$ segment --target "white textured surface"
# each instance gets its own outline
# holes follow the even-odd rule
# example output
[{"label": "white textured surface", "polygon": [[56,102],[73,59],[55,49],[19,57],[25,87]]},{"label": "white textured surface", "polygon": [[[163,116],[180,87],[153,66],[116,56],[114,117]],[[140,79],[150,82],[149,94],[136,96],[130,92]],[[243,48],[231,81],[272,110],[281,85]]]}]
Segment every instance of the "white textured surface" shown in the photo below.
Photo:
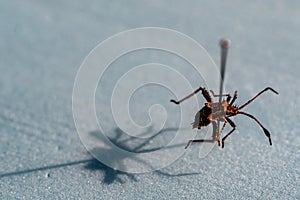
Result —
[{"label": "white textured surface", "polygon": [[[151,199],[166,198],[179,199],[184,197],[190,199],[299,199],[299,159],[300,83],[299,79],[300,73],[299,62],[300,4],[296,1],[263,1],[246,2],[236,1],[185,2],[181,1],[171,3],[131,1],[120,3],[108,1],[90,1],[86,4],[70,1],[0,1],[0,107],[1,144],[0,149],[0,199],[43,199],[72,198],[91,199],[95,198],[108,199]],[[193,145],[183,157],[167,168],[151,173],[135,175],[115,171],[92,159],[85,150],[77,136],[72,117],[71,102],[73,84],[77,69],[90,50],[100,42],[110,36],[124,30],[145,26],[154,26],[170,28],[180,31],[194,38],[206,48],[216,62],[219,63],[219,50],[218,43],[220,38],[227,37],[233,40],[229,55],[225,86],[228,92],[239,91],[238,104],[242,103],[267,86],[271,86],[279,91],[279,96],[269,93],[265,94],[246,110],[257,116],[271,132],[274,146],[270,147],[267,140],[259,127],[252,121],[244,117],[235,118],[238,129],[227,141],[223,150],[216,146],[207,157],[200,159],[198,145]],[[197,80],[192,80],[194,87],[198,87]]]}]

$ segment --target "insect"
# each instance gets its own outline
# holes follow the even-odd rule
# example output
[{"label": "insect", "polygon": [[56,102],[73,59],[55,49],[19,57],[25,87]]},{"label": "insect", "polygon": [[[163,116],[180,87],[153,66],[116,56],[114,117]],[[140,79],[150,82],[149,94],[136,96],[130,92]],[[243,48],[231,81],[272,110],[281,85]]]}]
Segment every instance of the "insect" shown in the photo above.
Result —
[{"label": "insect", "polygon": [[[170,100],[172,103],[179,104],[201,91],[203,96],[206,100],[205,106],[199,110],[196,114],[194,123],[192,123],[193,127],[200,129],[204,126],[208,126],[211,122],[213,126],[213,132],[211,140],[206,140],[202,139],[198,140],[189,140],[185,148],[187,148],[191,143],[198,142],[196,143],[203,142],[213,142],[217,141],[219,146],[222,144],[222,148],[224,148],[224,143],[227,137],[231,135],[236,129],[236,125],[230,118],[239,114],[244,115],[251,118],[256,121],[258,125],[262,128],[266,136],[269,140],[270,146],[272,143],[270,133],[261,123],[257,118],[250,114],[242,111],[241,110],[252,102],[257,98],[263,93],[269,90],[277,94],[279,93],[270,87],[266,88],[260,92],[247,102],[241,106],[232,105],[238,97],[237,91],[236,90],[232,98],[230,94],[217,95],[211,90],[213,97],[227,97],[220,102],[214,102],[209,93],[204,87],[200,87],[191,94],[184,98],[178,101]],[[232,130],[228,133],[220,140],[221,134],[227,123],[231,124]],[[218,122],[223,122],[223,126],[219,132]]]}]

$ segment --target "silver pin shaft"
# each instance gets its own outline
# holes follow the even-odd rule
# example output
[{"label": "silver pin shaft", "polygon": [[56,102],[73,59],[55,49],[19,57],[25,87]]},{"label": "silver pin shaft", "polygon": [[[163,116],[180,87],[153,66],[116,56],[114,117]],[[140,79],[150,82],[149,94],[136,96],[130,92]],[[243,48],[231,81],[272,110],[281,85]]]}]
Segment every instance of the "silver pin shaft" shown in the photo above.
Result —
[{"label": "silver pin shaft", "polygon": [[[231,40],[227,39],[223,39],[220,41],[221,53],[221,63],[220,76],[221,74],[220,81],[220,87],[219,94],[220,94],[219,98],[219,102],[221,105],[223,90],[223,85],[225,76],[226,64],[227,59],[228,49],[229,48],[231,44]],[[220,131],[219,129],[220,125],[220,121],[218,121],[218,130]]]}]

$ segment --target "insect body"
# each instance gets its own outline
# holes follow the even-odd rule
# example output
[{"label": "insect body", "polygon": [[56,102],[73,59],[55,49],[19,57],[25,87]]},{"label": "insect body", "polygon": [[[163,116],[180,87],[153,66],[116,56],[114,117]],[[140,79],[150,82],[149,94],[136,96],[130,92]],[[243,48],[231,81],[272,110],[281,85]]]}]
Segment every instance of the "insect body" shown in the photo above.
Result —
[{"label": "insect body", "polygon": [[[193,127],[200,129],[204,126],[208,126],[211,122],[213,126],[213,132],[211,140],[203,140],[205,139],[197,140],[190,140],[187,144],[185,148],[187,148],[191,143],[196,142],[213,142],[217,141],[220,147],[221,142],[224,149],[224,142],[228,136],[234,132],[236,128],[236,126],[230,118],[236,115],[241,114],[249,117],[256,121],[263,130],[266,136],[268,137],[270,145],[272,145],[272,143],[269,131],[261,124],[259,120],[252,115],[240,110],[248,105],[263,93],[269,90],[277,94],[279,94],[275,90],[269,87],[266,88],[260,92],[246,103],[239,107],[232,104],[236,101],[238,96],[236,90],[232,98],[230,94],[216,95],[211,90],[213,97],[221,97],[225,96],[227,98],[219,102],[213,102],[213,101],[208,91],[204,87],[200,87],[191,94],[184,98],[178,101],[172,100],[170,101],[176,104],[179,104],[192,96],[202,90],[202,94],[206,100],[205,106],[197,112],[194,123],[192,123]],[[220,140],[220,136],[223,130],[227,123],[228,122],[233,129]],[[223,122],[223,126],[219,132],[218,122]]]}]

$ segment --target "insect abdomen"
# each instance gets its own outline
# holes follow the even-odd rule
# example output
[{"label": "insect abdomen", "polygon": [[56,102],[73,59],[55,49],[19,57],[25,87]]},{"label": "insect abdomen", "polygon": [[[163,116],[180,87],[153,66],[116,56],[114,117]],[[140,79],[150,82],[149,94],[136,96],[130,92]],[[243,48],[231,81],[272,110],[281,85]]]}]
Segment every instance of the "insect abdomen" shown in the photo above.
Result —
[{"label": "insect abdomen", "polygon": [[193,128],[199,128],[203,126],[206,126],[210,124],[211,120],[210,121],[212,111],[211,108],[204,106],[206,107],[204,107],[199,111],[197,113],[195,117],[195,122],[193,124]]}]

